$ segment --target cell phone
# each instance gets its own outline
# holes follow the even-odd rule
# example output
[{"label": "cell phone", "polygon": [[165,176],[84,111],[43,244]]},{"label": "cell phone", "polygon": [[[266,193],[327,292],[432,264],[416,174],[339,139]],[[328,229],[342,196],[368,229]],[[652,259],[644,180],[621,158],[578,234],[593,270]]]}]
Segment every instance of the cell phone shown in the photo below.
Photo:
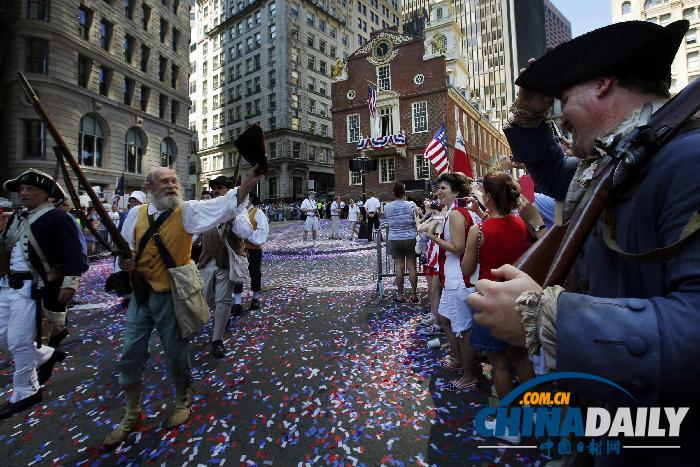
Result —
[{"label": "cell phone", "polygon": [[526,198],[530,203],[534,203],[535,199],[535,184],[532,178],[528,173],[520,177],[519,181],[521,188],[521,192],[522,196]]}]

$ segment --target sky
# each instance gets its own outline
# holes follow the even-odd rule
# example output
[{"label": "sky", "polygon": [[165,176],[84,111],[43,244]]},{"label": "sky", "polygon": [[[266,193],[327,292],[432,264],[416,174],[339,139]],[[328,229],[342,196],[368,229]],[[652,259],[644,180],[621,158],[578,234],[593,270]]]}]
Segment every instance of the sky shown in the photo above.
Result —
[{"label": "sky", "polygon": [[610,0],[550,0],[569,20],[572,25],[572,36],[576,37],[599,27],[607,25],[611,23],[611,4]]}]

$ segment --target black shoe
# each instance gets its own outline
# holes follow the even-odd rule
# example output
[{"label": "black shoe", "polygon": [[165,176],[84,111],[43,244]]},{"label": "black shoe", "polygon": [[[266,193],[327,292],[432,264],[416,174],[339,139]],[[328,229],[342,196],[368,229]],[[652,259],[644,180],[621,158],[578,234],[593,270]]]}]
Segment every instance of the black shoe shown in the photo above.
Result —
[{"label": "black shoe", "polygon": [[223,344],[222,340],[216,340],[211,342],[211,347],[212,345],[211,356],[214,358],[220,359],[225,357],[225,348]]},{"label": "black shoe", "polygon": [[252,310],[257,310],[261,308],[261,305],[259,299],[255,298],[253,298],[250,303],[250,305],[249,309]]},{"label": "black shoe", "polygon": [[243,313],[243,309],[242,304],[233,304],[231,308],[231,317],[234,317],[239,316]]},{"label": "black shoe", "polygon": [[13,416],[43,401],[41,389],[38,392],[26,398],[14,403],[10,402],[5,403],[0,409],[0,420],[2,420]]},{"label": "black shoe", "polygon": [[55,348],[57,348],[61,343],[69,334],[68,328],[64,328],[63,330],[56,334],[50,337],[50,338],[48,342],[48,346]]},{"label": "black shoe", "polygon": [[56,349],[48,360],[37,368],[38,381],[41,386],[51,378],[54,366],[57,362],[61,362],[66,358],[66,353],[60,350]]}]

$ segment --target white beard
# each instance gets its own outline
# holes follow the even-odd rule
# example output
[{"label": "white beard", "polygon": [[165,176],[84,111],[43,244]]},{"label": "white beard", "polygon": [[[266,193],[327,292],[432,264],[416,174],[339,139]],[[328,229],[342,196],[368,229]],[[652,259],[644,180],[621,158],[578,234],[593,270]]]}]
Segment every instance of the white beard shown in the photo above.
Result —
[{"label": "white beard", "polygon": [[171,209],[175,209],[181,206],[182,202],[182,198],[181,194],[173,195],[163,195],[159,194],[154,194],[153,203],[159,211],[165,211]]}]

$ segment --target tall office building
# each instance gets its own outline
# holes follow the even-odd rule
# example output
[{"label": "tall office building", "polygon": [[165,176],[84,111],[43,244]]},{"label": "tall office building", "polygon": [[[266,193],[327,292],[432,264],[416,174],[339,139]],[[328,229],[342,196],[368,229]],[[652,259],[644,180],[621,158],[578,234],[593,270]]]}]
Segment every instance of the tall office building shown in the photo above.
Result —
[{"label": "tall office building", "polygon": [[[488,120],[499,127],[508,118],[508,109],[516,95],[514,82],[520,68],[524,66],[529,58],[541,56],[545,50],[545,25],[543,0],[453,0],[457,21],[465,38],[469,79],[466,95]],[[403,15],[404,32],[415,35],[423,35],[431,6],[437,1],[433,0],[409,0],[404,3]]]},{"label": "tall office building", "polygon": [[558,45],[571,39],[572,35],[571,22],[552,4],[550,0],[544,0],[544,11],[546,42],[546,47],[555,47]]},{"label": "tall office building", "polygon": [[698,42],[698,36],[700,32],[700,0],[692,0],[673,1],[666,0],[611,0],[613,22],[636,20],[643,20],[665,25],[677,20],[686,19],[690,22],[690,27],[678,51],[672,66],[672,76],[671,93],[677,93],[691,81],[697,78],[700,74],[700,46]]},{"label": "tall office building", "polygon": [[[313,186],[320,194],[331,194],[335,189],[330,81],[340,62],[353,50],[367,42],[373,31],[399,24],[399,0],[371,0],[367,1],[329,0],[294,1],[286,0],[197,0],[195,12],[195,25],[190,53],[193,71],[190,81],[191,110],[190,126],[197,136],[197,154],[199,159],[198,188],[205,187],[209,180],[219,175],[233,176],[238,156],[232,141],[249,125],[258,122],[266,133],[271,170],[258,187],[261,198],[268,200],[297,200],[305,197],[308,187]],[[249,169],[241,163],[241,172]]]},{"label": "tall office building", "polygon": [[14,75],[21,70],[34,87],[52,120],[93,186],[99,186],[109,198],[118,177],[125,173],[125,191],[141,189],[148,171],[158,166],[172,166],[182,178],[186,176],[190,137],[187,124],[189,62],[185,53],[190,36],[188,2],[178,0],[146,1],[139,0],[103,1],[64,0],[60,2],[47,0],[23,0],[7,11],[5,34],[8,40],[2,65],[2,146],[5,152],[0,165],[3,180],[13,177],[31,167],[53,173],[56,165],[52,147],[55,143],[29,103]]}]

